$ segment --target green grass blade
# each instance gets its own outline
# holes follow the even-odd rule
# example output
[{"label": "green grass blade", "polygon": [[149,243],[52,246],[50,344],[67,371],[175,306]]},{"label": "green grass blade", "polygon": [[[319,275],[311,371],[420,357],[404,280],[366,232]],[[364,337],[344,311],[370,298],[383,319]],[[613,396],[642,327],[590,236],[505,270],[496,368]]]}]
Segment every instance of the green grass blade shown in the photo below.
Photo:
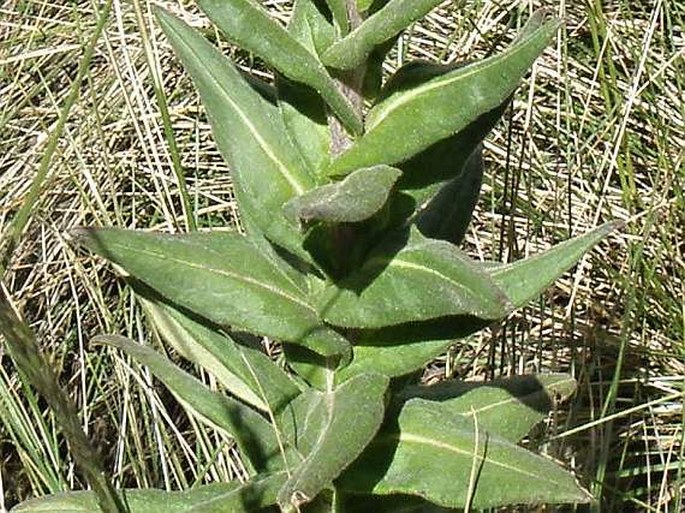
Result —
[{"label": "green grass blade", "polygon": [[108,20],[112,5],[112,0],[107,0],[100,11],[95,29],[85,49],[83,57],[79,64],[76,76],[72,83],[70,90],[56,124],[49,137],[46,148],[41,158],[37,173],[31,184],[30,188],[20,208],[2,239],[7,243],[0,255],[0,276],[4,274],[14,251],[30,219],[33,210],[45,185],[52,160],[72,109],[80,93],[82,83],[88,72],[96,46]]}]

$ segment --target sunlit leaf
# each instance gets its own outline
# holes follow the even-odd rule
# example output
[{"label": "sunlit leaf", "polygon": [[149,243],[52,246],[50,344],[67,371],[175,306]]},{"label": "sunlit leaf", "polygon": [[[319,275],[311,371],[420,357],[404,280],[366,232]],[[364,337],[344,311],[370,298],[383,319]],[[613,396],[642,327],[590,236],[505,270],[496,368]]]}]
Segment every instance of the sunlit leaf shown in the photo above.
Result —
[{"label": "sunlit leaf", "polygon": [[492,508],[510,504],[567,503],[587,502],[591,500],[590,494],[578,485],[574,476],[550,460],[527,451],[482,429],[475,418],[449,415],[440,404],[422,399],[411,399],[401,410],[397,426],[391,426],[379,434],[369,448],[337,482],[341,489],[361,493],[388,494],[400,493],[417,495],[445,507],[462,508],[468,505],[475,509]]},{"label": "sunlit leaf", "polygon": [[[278,92],[278,103],[287,129],[294,144],[298,147],[303,158],[309,165],[312,172],[316,174],[328,164],[331,138],[327,120],[325,103],[314,90],[302,83],[292,81],[280,75],[275,78]],[[295,0],[293,11],[287,30],[295,39],[312,53],[319,54],[331,45],[335,37],[335,28],[318,9],[316,4],[310,0]]]},{"label": "sunlit leaf", "polygon": [[241,451],[257,469],[266,468],[270,461],[277,461],[279,448],[272,426],[259,414],[246,405],[225,395],[211,390],[198,380],[181,369],[168,359],[152,349],[120,336],[109,335],[94,337],[94,341],[122,350],[142,364],[147,366],[154,375],[163,382],[176,397],[185,409],[210,426],[223,431],[236,440]]},{"label": "sunlit leaf", "polygon": [[422,322],[415,322],[373,330],[362,330],[358,333],[353,349],[353,357],[349,365],[339,370],[337,374],[338,379],[343,380],[360,373],[369,372],[378,372],[390,377],[396,377],[406,375],[421,369],[432,360],[443,353],[459,339],[471,335],[486,326],[488,322],[471,317],[457,316]]},{"label": "sunlit leaf", "polygon": [[[234,513],[251,513],[258,509],[275,503],[277,491],[285,480],[285,472],[260,476],[242,485],[239,481],[200,486],[191,490],[175,492],[153,489],[125,489],[118,492],[129,513],[223,513],[227,511]],[[90,490],[51,495],[26,501],[11,509],[12,513],[92,513],[100,511],[95,493]]]},{"label": "sunlit leaf", "polygon": [[183,356],[212,373],[229,393],[263,411],[278,412],[298,394],[299,390],[286,373],[258,349],[239,344],[227,335],[209,327],[198,318],[194,318],[167,304],[153,299],[143,299],[143,305],[147,314],[165,341]]},{"label": "sunlit leaf", "polygon": [[349,175],[339,182],[321,186],[291,200],[284,205],[284,211],[287,217],[307,222],[314,221],[320,221],[332,223],[350,223],[359,222],[369,218],[380,210],[386,202],[395,183],[401,174],[398,169],[383,165],[357,170]]},{"label": "sunlit leaf", "polygon": [[350,346],[343,337],[321,324],[318,314],[307,298],[307,294],[280,268],[247,239],[238,233],[218,232],[170,235],[166,234],[104,228],[100,229],[79,229],[72,232],[79,242],[91,250],[113,262],[169,300],[221,326],[226,326],[304,345],[312,350],[328,356],[346,353]]},{"label": "sunlit leaf", "polygon": [[565,400],[575,391],[576,383],[573,378],[565,374],[547,374],[509,377],[496,379],[485,383],[469,382],[454,380],[446,381],[430,386],[409,387],[400,393],[401,398],[419,397],[438,402],[444,416],[460,415],[470,418],[476,417],[480,428],[500,438],[516,443],[526,436],[534,426],[546,418],[556,399]]},{"label": "sunlit leaf", "polygon": [[242,48],[257,55],[276,70],[292,80],[306,84],[318,92],[340,119],[344,126],[353,134],[360,134],[363,129],[361,121],[350,103],[338,89],[335,82],[315,55],[293,37],[257,3],[249,0],[198,0],[198,5],[227,37]]},{"label": "sunlit leaf", "polygon": [[378,374],[363,374],[349,380],[330,392],[313,393],[303,397],[311,399],[311,407],[303,409],[305,416],[295,419],[295,430],[297,434],[298,446],[303,458],[279,493],[279,503],[284,510],[312,500],[322,489],[329,485],[351,462],[355,460],[375,435],[382,422],[385,406],[385,392],[388,385],[388,379]]},{"label": "sunlit leaf", "polygon": [[478,266],[454,246],[446,242],[427,239],[414,231],[410,240],[404,235],[388,242],[374,252],[360,269],[327,291],[319,301],[321,314],[327,322],[339,326],[359,328],[377,328],[414,321],[420,321],[447,316],[468,315],[486,319],[496,319],[504,317],[509,307],[506,298],[500,290]]},{"label": "sunlit leaf", "polygon": [[275,106],[257,92],[231,62],[199,33],[162,9],[156,9],[158,20],[166,35],[198,89],[211,124],[214,138],[222,155],[230,165],[240,208],[270,239],[295,253],[307,257],[300,247],[301,237],[296,228],[279,215],[282,204],[292,197],[301,194],[313,186],[312,178],[308,174],[298,151],[284,134],[285,128]]},{"label": "sunlit leaf", "polygon": [[428,81],[417,87],[396,92],[374,106],[369,112],[366,123],[366,133],[353,145],[329,166],[328,173],[332,175],[343,175],[354,169],[379,164],[393,164],[407,159],[433,144],[458,132],[466,127],[480,116],[502,104],[513,92],[521,79],[537,57],[545,48],[557,30],[558,21],[554,19],[544,22],[539,16],[535,16],[523,30],[525,37],[520,38],[501,54],[457,69]]},{"label": "sunlit leaf", "polygon": [[618,227],[623,225],[619,222],[612,222],[603,225],[585,234],[558,244],[548,250],[525,259],[509,264],[489,266],[482,266],[506,294],[514,307],[522,307],[537,296],[567,270],[571,267],[591,248]]},{"label": "sunlit leaf", "polygon": [[[418,20],[435,7],[440,4],[442,0],[390,0],[384,7],[364,21],[361,25],[335,44],[324,53],[322,59],[327,66],[342,69],[352,69],[362,64],[375,47],[398,34],[412,23]],[[368,7],[368,4],[361,7]]]},{"label": "sunlit leaf", "polygon": [[[325,1],[329,8],[335,21],[341,35],[347,34],[349,30],[349,23],[346,0],[325,0]],[[315,2],[310,0],[312,4]]]}]

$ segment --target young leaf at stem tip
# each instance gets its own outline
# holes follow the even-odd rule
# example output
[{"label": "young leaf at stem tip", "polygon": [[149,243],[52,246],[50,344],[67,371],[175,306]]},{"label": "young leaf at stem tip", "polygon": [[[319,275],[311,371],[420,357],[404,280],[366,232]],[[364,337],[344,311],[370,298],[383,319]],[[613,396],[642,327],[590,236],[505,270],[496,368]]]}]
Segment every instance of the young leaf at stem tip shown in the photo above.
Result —
[{"label": "young leaf at stem tip", "polygon": [[258,4],[249,0],[198,0],[198,5],[226,36],[245,50],[252,52],[285,76],[295,81],[303,83],[311,87],[321,95],[351,134],[358,135],[363,131],[363,125],[353,106],[339,90],[334,80],[317,57],[296,40]]},{"label": "young leaf at stem tip", "polygon": [[555,34],[559,25],[558,19],[551,19],[543,23],[539,16],[534,16],[522,30],[522,35],[509,48],[500,54],[455,70],[411,89],[399,92],[374,105],[369,112],[366,122],[366,132],[346,151],[331,163],[327,172],[330,176],[344,175],[354,169],[379,164],[394,164],[407,159],[436,142],[457,133],[483,114],[497,107],[513,92],[524,75]]}]

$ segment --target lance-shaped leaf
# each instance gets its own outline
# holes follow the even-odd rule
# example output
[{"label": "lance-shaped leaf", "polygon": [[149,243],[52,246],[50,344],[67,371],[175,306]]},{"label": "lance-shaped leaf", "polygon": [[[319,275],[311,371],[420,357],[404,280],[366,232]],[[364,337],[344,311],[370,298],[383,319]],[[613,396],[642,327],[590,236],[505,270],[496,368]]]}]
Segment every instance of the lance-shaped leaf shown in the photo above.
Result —
[{"label": "lance-shaped leaf", "polygon": [[[118,492],[129,513],[221,513],[227,511],[234,513],[248,513],[275,503],[277,491],[285,479],[285,473],[281,472],[264,476],[260,476],[244,484],[237,481],[226,483],[219,483],[202,486],[186,491],[171,492],[154,489],[125,489]],[[12,513],[92,513],[100,510],[95,493],[90,490],[51,495],[26,501],[11,509]]]},{"label": "lance-shaped leaf", "polygon": [[340,69],[352,69],[361,65],[376,46],[392,38],[406,28],[412,23],[420,19],[427,13],[442,2],[442,0],[390,0],[385,6],[367,19],[362,24],[341,40],[336,43],[323,54],[322,59],[327,66]]},{"label": "lance-shaped leaf", "polygon": [[77,229],[72,232],[77,240],[92,251],[110,260],[169,300],[217,324],[299,344],[326,356],[338,355],[349,351],[349,345],[343,337],[321,324],[315,308],[310,304],[304,291],[281,269],[246,238],[236,233],[218,232],[173,235],[116,229]]},{"label": "lance-shaped leaf", "polygon": [[448,316],[469,315],[484,319],[496,319],[504,317],[509,309],[507,299],[486,273],[454,246],[446,242],[427,239],[413,230],[411,239],[406,242],[406,236],[389,241],[372,254],[359,270],[326,291],[320,301],[321,314],[327,322],[339,326],[358,328],[377,328],[415,321],[420,321]]},{"label": "lance-shaped leaf", "polygon": [[357,374],[367,372],[378,372],[390,377],[397,377],[409,374],[421,369],[429,362],[446,351],[458,339],[466,337],[478,331],[487,325],[486,321],[470,317],[458,316],[421,322],[417,322],[373,330],[361,330],[355,341],[352,360],[349,365],[337,371],[336,378],[342,381]]},{"label": "lance-shaped leaf", "polygon": [[398,425],[380,434],[365,453],[336,482],[341,489],[361,493],[388,494],[402,493],[420,496],[444,507],[462,508],[468,505],[476,509],[494,508],[511,504],[562,503],[578,503],[591,501],[591,495],[577,484],[574,476],[553,462],[523,449],[482,429],[476,419],[446,415],[440,404],[420,399],[414,399],[405,404],[399,416]]},{"label": "lance-shaped leaf", "polygon": [[363,129],[362,124],[352,105],[338,89],[335,82],[316,56],[294,38],[258,4],[250,0],[199,0],[198,5],[227,37],[242,48],[255,54],[276,70],[292,80],[303,83],[311,87],[321,95],[348,130],[355,135],[361,133]]},{"label": "lance-shaped leaf", "polygon": [[611,232],[623,224],[619,222],[612,222],[603,225],[587,233],[556,245],[548,250],[528,258],[509,264],[490,266],[482,266],[505,293],[515,308],[522,307],[538,295],[562,274],[576,263],[582,256],[586,252]]},{"label": "lance-shaped leaf", "polygon": [[443,185],[429,203],[422,208],[415,219],[415,223],[420,232],[427,237],[448,241],[456,245],[461,243],[465,235],[480,193],[483,173],[483,162],[481,148],[478,148],[465,163],[461,173],[455,178]]},{"label": "lance-shaped leaf", "polygon": [[285,135],[285,128],[276,108],[251,85],[225,56],[196,31],[162,9],[156,9],[158,20],[166,35],[198,89],[212,127],[214,139],[222,155],[230,165],[240,208],[267,237],[298,255],[306,257],[300,246],[301,237],[296,228],[278,214],[283,203],[292,197],[303,193],[314,185],[297,150]]},{"label": "lance-shaped leaf", "polygon": [[400,393],[401,399],[418,397],[438,402],[444,415],[449,416],[460,415],[470,419],[476,418],[480,428],[500,438],[516,443],[526,436],[535,425],[544,420],[554,405],[555,400],[564,400],[572,395],[576,387],[575,379],[565,374],[518,376],[498,379],[485,383],[478,383],[459,381],[446,381],[430,386],[421,386],[409,387]]},{"label": "lance-shaped leaf", "polygon": [[279,448],[272,426],[259,414],[243,403],[211,390],[198,380],[178,367],[168,359],[152,349],[120,336],[97,336],[92,340],[120,349],[147,367],[172,392],[187,411],[212,427],[223,431],[236,440],[239,448],[257,470],[278,463]]},{"label": "lance-shaped leaf", "polygon": [[226,334],[211,328],[190,315],[162,302],[144,298],[143,305],[148,316],[166,342],[187,359],[201,366],[214,375],[217,379],[232,395],[265,412],[278,412],[295,397],[299,394],[299,389],[283,370],[258,349],[238,344]]},{"label": "lance-shaped leaf", "polygon": [[374,106],[369,113],[366,124],[366,133],[353,145],[329,166],[328,172],[331,176],[345,174],[354,169],[383,163],[392,164],[405,160],[437,142],[459,132],[483,114],[494,109],[510,96],[527,70],[547,45],[557,30],[558,23],[555,19],[543,22],[539,15],[534,17],[523,30],[525,37],[520,38],[501,54],[460,68],[410,89],[397,92]]},{"label": "lance-shaped leaf", "polygon": [[356,170],[339,182],[321,186],[291,200],[283,206],[286,217],[306,222],[315,221],[321,221],[329,223],[351,223],[360,222],[369,218],[379,211],[385,204],[395,183],[401,174],[401,170],[383,165]]},{"label": "lance-shaped leaf", "polygon": [[304,457],[302,463],[293,470],[291,476],[279,492],[279,504],[283,510],[287,511],[311,500],[323,489],[327,486],[353,461],[357,458],[375,435],[383,420],[385,401],[384,397],[388,384],[387,377],[376,374],[363,374],[349,380],[331,392],[311,395],[313,407],[300,410],[306,412],[305,418],[297,418],[295,427],[298,439],[298,447]]},{"label": "lance-shaped leaf", "polygon": [[[331,140],[330,131],[327,123],[326,106],[322,98],[309,87],[301,83],[292,81],[280,75],[275,79],[278,92],[278,102],[284,122],[294,144],[298,147],[303,158],[309,165],[315,175],[328,164]],[[287,30],[294,38],[311,52],[318,55],[331,45],[335,37],[335,28],[318,9],[316,3],[310,0],[295,0],[293,11]]]}]

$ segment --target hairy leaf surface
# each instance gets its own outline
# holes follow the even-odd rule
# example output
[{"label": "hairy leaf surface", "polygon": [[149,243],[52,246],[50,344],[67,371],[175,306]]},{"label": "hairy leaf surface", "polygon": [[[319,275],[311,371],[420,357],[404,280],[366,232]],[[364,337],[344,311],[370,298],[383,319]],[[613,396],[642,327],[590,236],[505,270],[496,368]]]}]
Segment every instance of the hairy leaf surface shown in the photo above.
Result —
[{"label": "hairy leaf surface", "polygon": [[587,233],[558,244],[550,249],[528,258],[509,264],[501,264],[493,266],[482,266],[507,295],[512,304],[516,308],[522,307],[537,296],[567,270],[571,267],[591,248],[619,226],[621,222],[612,222],[603,225]]},{"label": "hairy leaf surface", "polygon": [[[233,513],[252,513],[256,509],[265,507],[275,503],[277,491],[285,479],[285,473],[276,473],[269,475],[261,476],[243,484],[237,481],[200,486],[191,490],[175,492],[153,489],[125,489],[118,492],[129,513],[222,513],[226,511]],[[74,492],[57,494],[25,501],[12,509],[12,513],[92,513],[100,510],[95,493],[91,491]]]},{"label": "hairy leaf surface", "polygon": [[[303,158],[309,165],[312,173],[317,174],[328,164],[331,141],[330,131],[327,122],[325,102],[314,90],[304,84],[292,81],[280,75],[275,79],[278,92],[278,102],[287,129],[294,144],[298,147]],[[335,29],[311,0],[295,0],[293,11],[287,30],[296,40],[311,52],[318,55],[331,45],[335,37]]]},{"label": "hairy leaf surface", "polygon": [[446,414],[442,405],[421,399],[412,399],[402,408],[396,428],[380,433],[369,448],[337,482],[342,489],[361,493],[388,494],[402,493],[417,495],[445,507],[462,508],[468,504],[475,509],[492,508],[510,504],[534,504],[546,502],[588,502],[592,497],[579,486],[572,475],[548,459],[538,456],[484,430],[471,418]]},{"label": "hairy leaf surface", "polygon": [[279,447],[272,427],[263,417],[246,405],[223,394],[210,390],[204,384],[181,369],[168,359],[152,349],[120,336],[95,336],[94,341],[118,348],[148,367],[154,375],[164,383],[183,405],[185,409],[207,424],[223,431],[236,440],[241,451],[257,469],[264,469],[269,462],[278,461]]},{"label": "hairy leaf surface", "polygon": [[239,344],[226,334],[213,329],[194,318],[163,302],[145,299],[143,304],[146,312],[164,339],[168,343],[185,358],[201,366],[214,375],[221,384],[234,396],[263,411],[278,412],[295,397],[299,394],[299,389],[283,370],[258,349]]},{"label": "hairy leaf surface", "polygon": [[353,461],[358,457],[374,436],[382,423],[385,405],[384,397],[388,384],[388,379],[378,374],[362,374],[349,380],[330,392],[316,393],[310,394],[311,407],[299,410],[305,412],[305,417],[296,419],[296,429],[298,444],[304,458],[294,471],[279,493],[279,503],[282,509],[286,510],[299,502],[308,502],[327,486]]},{"label": "hairy leaf surface", "polygon": [[162,9],[156,9],[157,17],[166,35],[198,89],[211,124],[215,141],[222,155],[230,165],[240,209],[267,237],[298,255],[306,257],[306,253],[301,249],[301,237],[296,228],[279,215],[281,206],[291,197],[301,194],[314,185],[298,152],[288,137],[284,137],[285,129],[282,119],[275,114],[278,110],[251,85],[226,57],[200,34]]},{"label": "hairy leaf surface", "polygon": [[294,38],[258,4],[249,0],[198,0],[199,6],[227,37],[244,49],[257,55],[267,63],[285,76],[293,80],[310,86],[320,94],[339,118],[345,127],[353,134],[360,134],[363,129],[361,121],[350,103],[338,89],[333,79],[328,73],[317,57]]},{"label": "hairy leaf surface", "polygon": [[492,280],[465,255],[449,243],[424,238],[414,231],[410,240],[400,239],[390,241],[372,254],[361,268],[327,291],[320,302],[321,314],[327,322],[339,326],[359,328],[377,328],[415,321],[421,321],[446,316],[469,315],[485,319],[497,319],[505,316],[509,306],[506,298]]},{"label": "hairy leaf surface", "polygon": [[306,292],[297,287],[290,277],[246,238],[236,233],[218,232],[170,235],[117,229],[81,229],[73,232],[79,241],[91,250],[113,262],[169,300],[221,326],[227,326],[303,345],[318,353],[330,356],[347,352],[350,346],[345,339],[330,329],[322,325],[315,309],[308,301]]},{"label": "hairy leaf surface", "polygon": [[367,19],[357,28],[341,40],[336,43],[324,53],[322,60],[327,66],[340,69],[352,69],[360,66],[376,46],[392,38],[406,28],[412,23],[419,20],[427,13],[442,2],[442,0],[390,0],[385,6]]},{"label": "hairy leaf surface", "polygon": [[438,141],[459,132],[480,116],[502,104],[512,93],[525,73],[552,38],[558,28],[558,21],[554,19],[544,22],[540,16],[535,16],[522,31],[523,36],[502,53],[479,62],[462,67],[424,83],[420,86],[393,94],[374,106],[370,111],[366,123],[366,132],[354,145],[331,164],[328,171],[330,175],[348,174],[353,169],[379,164],[393,164],[405,160]]},{"label": "hairy leaf surface", "polygon": [[535,425],[544,420],[554,405],[555,399],[564,400],[572,395],[576,387],[575,379],[565,374],[549,374],[508,377],[497,379],[484,383],[457,381],[446,381],[430,386],[421,386],[409,387],[401,392],[400,398],[409,398],[418,397],[438,402],[445,416],[461,415],[467,418],[477,417],[479,428],[508,441],[516,443],[526,436]]},{"label": "hairy leaf surface", "polygon": [[356,170],[339,182],[318,187],[294,198],[284,205],[284,211],[287,217],[307,222],[312,221],[321,221],[331,223],[349,223],[360,222],[369,218],[380,210],[385,204],[395,183],[401,174],[401,170],[383,165]]}]

